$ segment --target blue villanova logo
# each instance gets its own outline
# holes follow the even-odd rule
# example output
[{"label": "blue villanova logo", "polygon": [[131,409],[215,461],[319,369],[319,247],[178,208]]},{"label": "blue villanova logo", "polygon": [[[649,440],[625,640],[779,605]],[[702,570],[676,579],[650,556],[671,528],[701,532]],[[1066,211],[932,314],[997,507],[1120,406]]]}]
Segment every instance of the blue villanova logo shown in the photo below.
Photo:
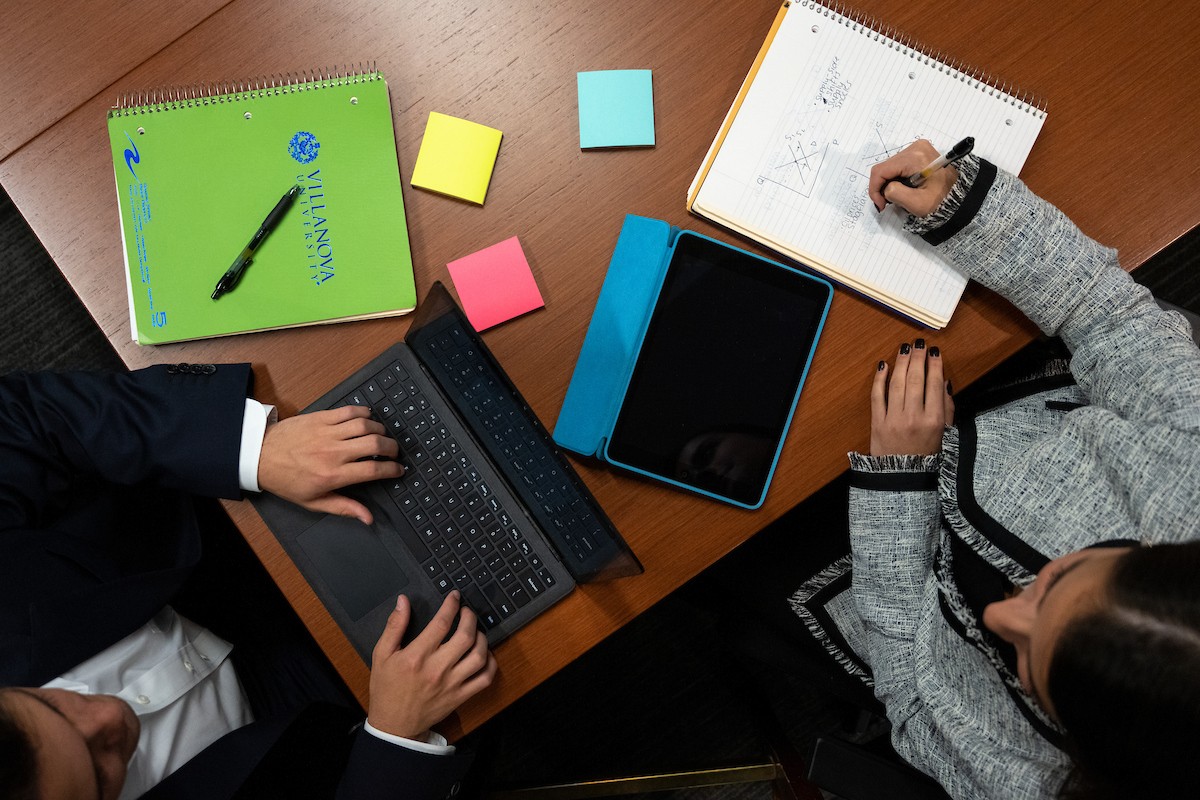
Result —
[{"label": "blue villanova logo", "polygon": [[124,150],[124,156],[126,164],[134,178],[138,180],[136,173],[133,168],[133,164],[140,163],[140,155],[135,144],[126,131],[127,140],[128,138],[131,147]]},{"label": "blue villanova logo", "polygon": [[317,159],[320,143],[312,133],[304,131],[299,131],[289,140],[288,150],[291,157],[301,164],[308,164]]}]

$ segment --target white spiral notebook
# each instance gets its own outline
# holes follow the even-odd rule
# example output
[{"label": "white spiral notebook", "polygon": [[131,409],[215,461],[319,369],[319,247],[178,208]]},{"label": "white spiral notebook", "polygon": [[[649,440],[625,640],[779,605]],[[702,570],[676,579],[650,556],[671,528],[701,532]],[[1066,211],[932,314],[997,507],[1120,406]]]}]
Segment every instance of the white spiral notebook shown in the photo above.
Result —
[{"label": "white spiral notebook", "polygon": [[811,0],[785,2],[687,194],[688,210],[752,239],[932,328],[947,325],[967,282],[926,242],[901,230],[904,215],[893,208],[877,214],[866,193],[870,168],[919,138],[929,139],[942,153],[967,136],[975,137],[975,152],[1010,173],[1019,173],[1047,116],[1043,107],[962,67],[934,58],[896,33]]}]

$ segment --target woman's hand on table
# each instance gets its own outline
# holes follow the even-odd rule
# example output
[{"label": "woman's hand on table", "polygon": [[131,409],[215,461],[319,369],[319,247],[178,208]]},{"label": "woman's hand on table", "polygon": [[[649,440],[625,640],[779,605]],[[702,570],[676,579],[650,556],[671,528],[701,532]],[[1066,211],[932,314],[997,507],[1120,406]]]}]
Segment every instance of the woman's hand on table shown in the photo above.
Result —
[{"label": "woman's hand on table", "polygon": [[924,339],[917,339],[913,344],[905,343],[901,345],[893,366],[890,370],[886,361],[879,361],[871,392],[872,419],[870,443],[870,454],[874,456],[893,455],[931,455],[940,451],[943,428],[953,420],[954,405],[949,384],[944,377],[944,364],[938,347],[926,347]]}]

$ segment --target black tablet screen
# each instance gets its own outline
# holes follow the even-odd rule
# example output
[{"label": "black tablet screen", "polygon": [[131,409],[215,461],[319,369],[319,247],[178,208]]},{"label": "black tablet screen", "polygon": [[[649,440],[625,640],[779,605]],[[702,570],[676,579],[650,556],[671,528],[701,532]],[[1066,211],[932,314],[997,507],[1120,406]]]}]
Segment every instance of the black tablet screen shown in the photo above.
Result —
[{"label": "black tablet screen", "polygon": [[678,241],[652,316],[607,451],[608,460],[748,505],[758,504],[764,491],[831,294],[827,284],[685,231]]}]

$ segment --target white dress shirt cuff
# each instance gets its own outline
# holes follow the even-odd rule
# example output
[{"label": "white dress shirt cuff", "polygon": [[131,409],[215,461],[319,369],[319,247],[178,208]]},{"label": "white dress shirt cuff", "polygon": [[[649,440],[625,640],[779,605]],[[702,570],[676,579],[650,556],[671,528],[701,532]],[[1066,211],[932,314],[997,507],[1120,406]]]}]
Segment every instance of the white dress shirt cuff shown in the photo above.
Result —
[{"label": "white dress shirt cuff", "polygon": [[410,739],[383,732],[375,728],[368,722],[364,722],[364,729],[372,735],[385,741],[420,752],[435,755],[451,755],[455,753],[455,747],[448,744],[446,739],[441,735],[431,730],[420,740]]},{"label": "white dress shirt cuff", "polygon": [[239,483],[242,491],[261,492],[258,482],[258,466],[267,423],[276,421],[278,416],[276,408],[271,405],[265,405],[251,398],[247,398],[244,412],[239,460]]}]

